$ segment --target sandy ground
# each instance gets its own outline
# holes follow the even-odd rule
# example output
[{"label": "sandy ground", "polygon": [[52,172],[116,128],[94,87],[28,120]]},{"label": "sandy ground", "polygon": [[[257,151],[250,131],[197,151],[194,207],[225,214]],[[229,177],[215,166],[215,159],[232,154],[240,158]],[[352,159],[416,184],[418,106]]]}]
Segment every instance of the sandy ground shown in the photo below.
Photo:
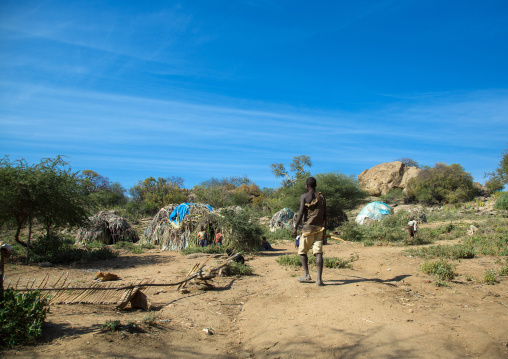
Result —
[{"label": "sandy ground", "polygon": [[[365,247],[356,243],[331,243],[325,247],[325,256],[348,258],[352,255],[358,256],[351,269],[325,269],[323,277],[327,286],[319,287],[312,283],[297,283],[302,270],[280,266],[275,260],[277,256],[297,253],[292,242],[273,245],[276,250],[246,257],[246,263],[254,269],[254,276],[214,278],[215,290],[203,291],[196,290],[183,294],[172,288],[158,295],[159,287],[145,290],[154,307],[151,326],[146,322],[147,312],[132,309],[119,312],[111,305],[55,305],[48,316],[42,340],[36,346],[26,346],[0,352],[2,357],[39,358],[302,358],[310,357],[325,358],[508,358],[508,278],[504,277],[494,286],[466,280],[466,275],[479,279],[485,269],[499,269],[503,265],[496,257],[481,257],[457,262],[458,277],[447,287],[436,287],[433,277],[424,274],[418,269],[423,259],[410,257],[403,253],[404,247]],[[64,271],[78,283],[90,283],[98,269],[118,274],[122,279],[119,283],[149,278],[158,283],[170,283],[183,278],[195,263],[204,263],[204,257],[190,258],[176,253],[151,250],[138,255],[125,252],[117,259],[95,263],[86,267],[61,267],[45,268],[7,264],[6,269],[7,278],[42,278],[48,270],[55,280]],[[107,320],[120,320],[123,325],[137,320],[143,331],[132,334],[126,331],[105,332],[100,328]],[[311,267],[311,274],[315,276],[315,268]]]}]

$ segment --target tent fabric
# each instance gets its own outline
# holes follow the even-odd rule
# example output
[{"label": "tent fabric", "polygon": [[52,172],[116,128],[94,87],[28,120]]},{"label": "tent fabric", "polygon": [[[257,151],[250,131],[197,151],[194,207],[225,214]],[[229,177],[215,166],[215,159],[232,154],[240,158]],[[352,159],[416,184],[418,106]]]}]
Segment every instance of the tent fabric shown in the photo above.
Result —
[{"label": "tent fabric", "polygon": [[363,224],[366,218],[369,218],[375,220],[380,220],[384,217],[393,213],[393,209],[385,203],[379,201],[375,201],[370,203],[363,208],[357,216],[355,221],[359,223],[359,224]]},{"label": "tent fabric", "polygon": [[[172,211],[172,212],[169,217],[170,222],[174,225],[178,226],[181,221],[183,221],[187,214],[189,214],[191,206],[197,206],[199,205],[198,204],[190,203],[183,203],[179,205]],[[209,211],[213,211],[213,208],[209,205],[205,204],[207,205],[200,205],[198,206],[202,206],[206,207]]]},{"label": "tent fabric", "polygon": [[274,232],[279,229],[292,229],[293,219],[295,215],[293,211],[289,208],[288,209],[287,207],[282,209],[273,215],[270,221],[270,232]]}]

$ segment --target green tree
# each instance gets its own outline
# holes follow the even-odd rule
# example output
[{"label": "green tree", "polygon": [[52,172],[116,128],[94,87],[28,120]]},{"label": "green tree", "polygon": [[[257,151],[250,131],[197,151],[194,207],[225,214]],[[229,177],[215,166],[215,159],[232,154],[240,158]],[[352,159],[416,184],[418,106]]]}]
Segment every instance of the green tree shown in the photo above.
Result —
[{"label": "green tree", "polygon": [[142,181],[139,181],[138,184],[128,190],[132,197],[131,204],[130,202],[128,208],[132,212],[137,211],[142,214],[153,215],[161,208],[169,204],[173,204],[185,202],[186,196],[183,186],[184,180],[180,177],[168,177],[164,178],[160,177],[157,179],[150,177]]},{"label": "green tree", "polygon": [[401,158],[396,160],[397,161],[399,161],[403,163],[407,166],[410,167],[414,167],[421,168],[420,164],[416,161],[410,158]]},{"label": "green tree", "polygon": [[77,173],[72,173],[69,164],[59,156],[53,159],[49,158],[43,159],[38,164],[30,165],[23,159],[12,162],[7,156],[0,161],[0,225],[10,222],[16,225],[15,241],[26,247],[29,245],[19,238],[21,229],[35,219],[42,225],[48,235],[56,229],[67,225],[72,226],[82,225],[88,216],[88,210],[87,199],[79,180]]},{"label": "green tree", "polygon": [[508,182],[508,148],[502,152],[502,157],[500,162],[497,168],[492,172],[485,174],[490,179],[486,182],[485,186],[493,192],[497,191],[501,191]]},{"label": "green tree", "polygon": [[[274,163],[270,165],[273,174],[278,178],[284,178],[281,183],[283,187],[290,187],[294,185],[300,179],[308,177],[311,174],[305,169],[306,165],[309,169],[312,165],[311,157],[304,155],[294,157],[290,165],[290,170],[288,172],[285,167],[282,163]],[[290,172],[294,173],[291,176]]]},{"label": "green tree", "polygon": [[[317,191],[322,193],[325,197],[327,202],[327,209],[328,223],[329,227],[335,226],[344,221],[346,217],[344,211],[354,208],[366,198],[367,194],[359,189],[357,179],[353,176],[349,176],[336,172],[329,172],[315,175],[317,183]],[[306,192],[305,184],[307,177],[298,180],[290,187],[281,188],[278,195],[280,199],[282,206],[291,208],[295,213],[299,211],[300,201],[301,195]]]},{"label": "green tree", "polygon": [[94,193],[101,191],[104,191],[108,189],[110,185],[110,181],[108,178],[101,175],[94,171],[90,170],[82,170],[79,176],[79,179],[81,184],[84,188],[87,194]]},{"label": "green tree", "polygon": [[196,185],[193,189],[197,202],[208,204],[216,208],[223,208],[229,206],[244,206],[252,203],[255,197],[259,197],[261,193],[258,186],[246,177],[225,177],[221,179],[213,178]]},{"label": "green tree", "polygon": [[473,177],[458,164],[447,165],[443,163],[437,163],[431,168],[426,168],[422,170],[418,176],[410,180],[407,187],[408,200],[427,204],[444,203],[456,203],[471,200],[476,193],[473,183]]}]

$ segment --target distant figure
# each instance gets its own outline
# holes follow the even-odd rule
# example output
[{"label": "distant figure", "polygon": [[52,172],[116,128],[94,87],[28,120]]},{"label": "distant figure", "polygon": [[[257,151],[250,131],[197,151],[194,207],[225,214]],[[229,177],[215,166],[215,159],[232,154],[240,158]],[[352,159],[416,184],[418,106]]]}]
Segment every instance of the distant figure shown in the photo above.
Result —
[{"label": "distant figure", "polygon": [[297,248],[299,247],[300,237],[302,236],[298,235],[296,238],[295,247]]},{"label": "distant figure", "polygon": [[408,222],[408,230],[410,237],[410,239],[414,239],[415,235],[416,236],[418,229],[418,223],[416,220],[412,220]]},{"label": "distant figure", "polygon": [[206,247],[208,244],[207,237],[207,233],[204,229],[204,226],[201,226],[200,231],[198,234],[198,238],[200,241],[200,246],[202,247]]},{"label": "distant figure", "polygon": [[262,250],[271,250],[273,249],[269,242],[267,240],[265,236],[263,236],[262,239],[261,246]]},{"label": "distant figure", "polygon": [[220,229],[217,229],[216,238],[215,236],[215,241],[216,245],[222,245],[223,237],[221,233],[220,234]]}]

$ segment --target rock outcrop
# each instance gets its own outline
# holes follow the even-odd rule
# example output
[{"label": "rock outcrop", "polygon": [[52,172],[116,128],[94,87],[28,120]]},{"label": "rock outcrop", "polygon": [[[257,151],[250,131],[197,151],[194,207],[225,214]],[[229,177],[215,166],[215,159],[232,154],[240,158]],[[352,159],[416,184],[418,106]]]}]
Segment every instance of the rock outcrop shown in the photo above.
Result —
[{"label": "rock outcrop", "polygon": [[420,173],[421,169],[414,167],[409,167],[399,161],[393,161],[395,162],[383,163],[375,166],[362,172],[357,178],[361,189],[368,191],[371,196],[379,196],[387,194],[391,190],[395,188],[400,188],[405,189],[409,180],[415,177]]}]

